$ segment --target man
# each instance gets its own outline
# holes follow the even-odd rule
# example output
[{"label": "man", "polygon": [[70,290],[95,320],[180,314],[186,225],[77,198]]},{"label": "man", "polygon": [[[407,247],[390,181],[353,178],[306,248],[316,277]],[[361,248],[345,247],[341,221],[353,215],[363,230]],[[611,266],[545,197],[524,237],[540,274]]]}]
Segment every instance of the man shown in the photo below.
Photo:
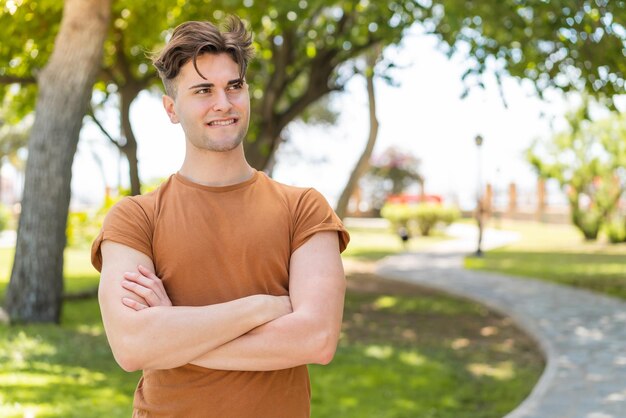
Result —
[{"label": "man", "polygon": [[297,418],[310,416],[310,389],[306,363],[326,364],[332,359],[340,333],[345,285],[340,255],[350,239],[346,231],[323,197],[316,190],[283,186],[250,167],[245,160],[242,143],[247,132],[249,119],[249,94],[244,75],[251,55],[251,37],[240,20],[231,17],[223,33],[209,22],[187,22],[177,27],[165,48],[153,61],[167,89],[162,103],[172,123],[180,123],[185,133],[186,153],[181,169],[150,194],[125,198],[111,209],[92,248],[92,262],[101,272],[99,299],[107,337],[117,362],[127,371],[144,370],[135,393],[133,417],[212,417]]}]

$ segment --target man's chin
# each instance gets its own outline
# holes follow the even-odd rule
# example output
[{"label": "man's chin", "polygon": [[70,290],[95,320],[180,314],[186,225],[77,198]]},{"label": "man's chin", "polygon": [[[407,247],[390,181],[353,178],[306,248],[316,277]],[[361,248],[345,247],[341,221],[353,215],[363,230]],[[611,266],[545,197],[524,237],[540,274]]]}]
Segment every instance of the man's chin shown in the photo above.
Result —
[{"label": "man's chin", "polygon": [[240,147],[243,141],[243,137],[238,139],[226,139],[222,140],[210,139],[203,141],[200,145],[193,144],[195,148],[202,150],[214,152],[229,152],[235,150]]}]

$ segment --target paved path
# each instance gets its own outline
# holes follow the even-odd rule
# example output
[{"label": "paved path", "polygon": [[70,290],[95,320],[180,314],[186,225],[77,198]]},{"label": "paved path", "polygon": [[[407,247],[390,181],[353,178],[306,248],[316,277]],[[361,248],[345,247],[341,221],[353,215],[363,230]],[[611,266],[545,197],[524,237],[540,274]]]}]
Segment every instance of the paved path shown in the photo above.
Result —
[{"label": "paved path", "polygon": [[[456,225],[449,231],[459,239],[441,243],[424,253],[409,253],[386,258],[379,263],[376,270],[378,274],[430,287],[478,301],[513,318],[521,328],[537,340],[546,357],[546,368],[533,392],[517,409],[505,417],[512,418],[626,418],[626,302],[585,291],[530,279],[523,279],[495,274],[462,269],[462,259],[476,248],[475,228],[465,225]],[[488,230],[484,240],[486,249],[500,246],[516,239],[515,235],[501,231]]]}]

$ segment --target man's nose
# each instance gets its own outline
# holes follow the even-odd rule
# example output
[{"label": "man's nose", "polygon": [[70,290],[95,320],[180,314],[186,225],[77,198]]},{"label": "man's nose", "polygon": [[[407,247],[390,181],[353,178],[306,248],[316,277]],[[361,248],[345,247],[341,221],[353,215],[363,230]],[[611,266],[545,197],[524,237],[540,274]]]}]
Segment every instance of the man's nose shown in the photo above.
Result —
[{"label": "man's nose", "polygon": [[218,111],[225,112],[231,109],[232,105],[226,92],[224,91],[217,91],[214,96],[215,100],[213,106],[213,111]]}]

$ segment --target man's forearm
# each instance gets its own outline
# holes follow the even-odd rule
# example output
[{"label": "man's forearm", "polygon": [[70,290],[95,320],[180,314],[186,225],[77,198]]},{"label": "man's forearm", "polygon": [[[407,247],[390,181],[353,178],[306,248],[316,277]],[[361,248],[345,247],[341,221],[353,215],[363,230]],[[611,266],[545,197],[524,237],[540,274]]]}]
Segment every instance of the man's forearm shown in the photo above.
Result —
[{"label": "man's forearm", "polygon": [[260,371],[284,369],[312,363],[327,364],[333,357],[339,336],[339,326],[324,326],[318,322],[316,318],[304,312],[294,312],[267,323],[245,334],[194,359],[191,364],[213,369],[230,370]]},{"label": "man's forearm", "polygon": [[188,363],[193,359],[244,334],[252,329],[277,317],[275,309],[268,305],[269,296],[257,295],[224,303],[200,307],[155,307],[134,312],[130,308],[122,307],[128,310],[125,323],[113,333],[106,332],[119,364],[126,370],[175,368]]}]

